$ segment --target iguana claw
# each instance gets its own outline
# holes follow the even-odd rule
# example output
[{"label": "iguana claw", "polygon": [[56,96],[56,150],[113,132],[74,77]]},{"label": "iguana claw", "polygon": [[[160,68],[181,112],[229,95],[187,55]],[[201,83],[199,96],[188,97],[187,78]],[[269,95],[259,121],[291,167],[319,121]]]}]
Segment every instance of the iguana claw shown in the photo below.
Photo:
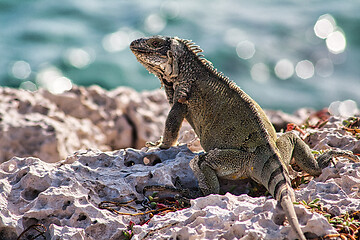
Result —
[{"label": "iguana claw", "polygon": [[354,162],[360,162],[360,161],[359,157],[355,155],[351,152],[350,151],[336,150],[329,150],[318,157],[317,160],[319,165],[322,169],[328,166],[331,162],[334,164],[333,158],[337,157],[341,157],[349,159]]},{"label": "iguana claw", "polygon": [[145,147],[152,148],[156,147],[160,147],[163,141],[163,137],[161,135],[160,139],[155,142],[150,142],[150,141],[145,143]]}]

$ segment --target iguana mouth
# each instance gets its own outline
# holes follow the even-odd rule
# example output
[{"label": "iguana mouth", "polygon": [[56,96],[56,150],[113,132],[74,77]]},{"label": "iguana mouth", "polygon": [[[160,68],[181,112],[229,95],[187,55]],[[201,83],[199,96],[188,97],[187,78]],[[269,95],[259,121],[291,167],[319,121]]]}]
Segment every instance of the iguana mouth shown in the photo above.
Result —
[{"label": "iguana mouth", "polygon": [[152,51],[152,50],[140,47],[130,46],[131,51],[135,53],[152,53],[155,51]]}]

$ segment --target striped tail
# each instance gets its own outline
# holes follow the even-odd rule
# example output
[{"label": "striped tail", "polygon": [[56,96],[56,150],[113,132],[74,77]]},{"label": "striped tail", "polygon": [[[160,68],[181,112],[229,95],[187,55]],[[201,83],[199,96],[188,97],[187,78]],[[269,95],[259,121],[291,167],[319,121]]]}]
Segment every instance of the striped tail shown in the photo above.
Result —
[{"label": "striped tail", "polygon": [[285,170],[283,165],[277,154],[274,154],[264,161],[259,160],[253,170],[254,170],[252,175],[254,179],[255,179],[266,187],[271,195],[278,201],[283,209],[288,220],[292,228],[296,233],[300,240],[306,240],[306,239],[300,227],[293,203],[295,200],[294,194],[287,171]]},{"label": "striped tail", "polygon": [[290,224],[292,228],[296,233],[301,240],[306,240],[305,236],[301,230],[295,210],[293,205],[294,199],[294,195],[293,191],[289,185],[285,184],[284,185],[280,187],[280,189],[276,198],[281,205]]},{"label": "striped tail", "polygon": [[296,233],[301,240],[306,240],[306,239],[300,227],[293,203],[295,199],[294,193],[287,173],[284,169],[280,162],[278,163],[280,164],[271,174],[268,183],[268,190],[272,195],[280,204],[283,209],[288,220],[292,228]]}]

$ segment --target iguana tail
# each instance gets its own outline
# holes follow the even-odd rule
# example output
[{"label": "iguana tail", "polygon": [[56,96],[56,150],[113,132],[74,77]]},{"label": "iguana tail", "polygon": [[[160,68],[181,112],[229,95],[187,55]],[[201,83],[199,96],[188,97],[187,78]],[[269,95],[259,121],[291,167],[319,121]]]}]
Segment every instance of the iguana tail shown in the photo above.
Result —
[{"label": "iguana tail", "polygon": [[306,239],[303,233],[300,228],[300,226],[293,204],[295,198],[294,195],[293,190],[286,184],[284,184],[278,192],[276,198],[280,204],[284,211],[288,220],[288,221],[292,228],[296,233],[301,240],[306,240]]},{"label": "iguana tail", "polygon": [[253,176],[262,176],[258,180],[267,188],[269,192],[280,204],[284,211],[289,223],[294,231],[295,231],[299,239],[306,240],[305,236],[301,230],[300,226],[294,207],[293,203],[295,200],[294,192],[291,186],[290,180],[286,170],[282,163],[277,154],[273,154],[273,155],[267,158],[267,160],[261,159],[254,167]]}]

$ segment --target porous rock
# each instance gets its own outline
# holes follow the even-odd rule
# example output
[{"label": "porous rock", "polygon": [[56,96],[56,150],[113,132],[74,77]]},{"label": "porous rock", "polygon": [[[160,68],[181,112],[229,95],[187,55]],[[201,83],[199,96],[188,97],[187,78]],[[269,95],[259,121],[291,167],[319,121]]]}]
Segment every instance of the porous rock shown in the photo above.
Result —
[{"label": "porous rock", "polygon": [[319,150],[335,149],[340,150],[346,150],[351,151],[355,154],[360,154],[360,142],[357,135],[345,130],[343,122],[346,118],[334,116],[331,116],[326,124],[320,129],[307,129],[308,133],[309,133],[304,140],[312,149]]},{"label": "porous rock", "polygon": [[[85,87],[74,86],[71,90],[58,94],[54,94],[42,89],[35,92],[30,92],[23,90],[7,88],[0,88],[0,163],[9,160],[14,156],[23,157],[36,157],[48,162],[56,162],[64,159],[67,155],[80,149],[95,148],[105,151],[131,147],[140,148],[144,146],[147,141],[157,141],[162,134],[166,117],[170,107],[162,90],[146,91],[139,93],[130,88],[120,87],[111,91],[107,91],[97,86]],[[286,123],[293,122],[298,124],[305,118],[296,113],[291,115],[278,111],[272,111],[268,110],[269,118],[279,130],[286,128]],[[189,148],[195,152],[202,151],[199,141],[189,124],[185,121],[181,129],[179,143],[187,143]]]},{"label": "porous rock", "polygon": [[[189,167],[189,161],[195,155],[184,146],[162,151],[153,151],[147,152],[131,149],[122,150],[113,152],[104,152],[97,150],[90,150],[78,152],[59,163],[49,163],[33,157],[23,158],[15,157],[0,165],[0,239],[9,240],[15,239],[25,229],[34,224],[42,224],[47,228],[46,239],[118,239],[131,220],[139,223],[141,217],[120,216],[99,208],[98,204],[103,201],[128,201],[135,198],[140,199],[144,198],[142,191],[144,186],[160,184],[175,188],[174,182],[189,187],[196,187],[196,180]],[[158,157],[158,162],[154,165],[145,165],[142,160],[149,155]],[[125,208],[120,211],[132,212]]]},{"label": "porous rock", "polygon": [[[1,239],[13,239],[32,224],[42,224],[47,227],[46,239],[121,239],[130,221],[140,223],[143,217],[117,215],[97,207],[101,201],[125,202],[134,198],[143,199],[143,187],[150,185],[165,185],[173,188],[180,180],[180,185],[185,188],[196,187],[196,180],[188,164],[195,155],[184,145],[166,150],[155,150],[149,151],[130,149],[108,152],[96,150],[79,151],[58,163],[47,163],[37,158],[14,158],[0,165],[0,231],[3,235]],[[289,225],[283,225],[284,213],[278,208],[275,200],[270,197],[260,197],[254,198],[244,194],[238,196],[228,193],[224,195],[212,195],[191,200],[191,207],[161,216],[154,216],[148,224],[134,226],[134,239],[283,239],[292,239],[296,237]],[[360,198],[359,194],[360,180],[359,163],[349,163],[341,161],[335,167],[327,167],[322,175],[296,191],[297,200],[309,201],[319,197],[324,205],[339,214],[359,208]],[[312,213],[297,205],[295,208],[303,231],[321,236],[336,232],[324,217],[316,213]],[[145,166],[144,159],[153,157],[158,160]],[[134,213],[134,211],[124,208],[120,211]],[[131,203],[135,208],[142,208],[139,204]]]},{"label": "porous rock", "polygon": [[158,91],[138,93],[130,88],[121,87],[111,91],[107,91],[97,86],[87,88],[74,86],[71,90],[60,94],[54,94],[42,89],[36,92],[5,88],[0,88],[0,163],[10,159],[14,156],[23,157],[37,157],[47,162],[56,162],[64,159],[67,155],[81,149],[96,148],[106,151],[130,147],[139,148],[143,147],[146,141],[157,141],[161,135],[165,120],[169,107],[163,92]]},{"label": "porous rock", "polygon": [[[53,94],[43,89],[33,92],[8,88],[0,88],[0,163],[9,160],[14,156],[23,157],[36,157],[48,162],[57,162],[67,157],[67,155],[81,149],[96,148],[103,151],[114,150],[131,147],[139,149],[144,146],[147,141],[157,141],[162,134],[166,117],[170,107],[162,90],[139,93],[130,88],[120,87],[111,91],[107,91],[97,86],[85,87],[74,86],[71,90],[58,94]],[[181,129],[179,143],[187,143],[189,148],[193,151],[202,151],[199,140],[189,124],[185,121]],[[271,120],[279,129],[284,128],[288,122],[300,123],[304,118],[297,114],[291,115],[276,111],[267,111]]]},{"label": "porous rock", "polygon": [[[124,202],[135,198],[144,200],[143,187],[151,185],[159,185],[172,187],[197,188],[197,182],[188,164],[195,155],[186,146],[174,147],[168,150],[128,149],[113,151],[129,144],[140,149],[147,140],[156,141],[161,134],[169,106],[163,93],[159,91],[151,93],[137,93],[131,89],[121,88],[108,92],[97,87],[85,88],[75,87],[70,91],[56,96],[40,89],[36,94],[7,88],[1,89],[0,112],[0,162],[4,162],[0,166],[0,239],[15,239],[28,227],[34,224],[42,224],[47,228],[46,239],[124,239],[123,232],[132,220],[137,224],[143,220],[144,216],[131,216],[117,215],[104,209],[99,209],[98,204],[103,201]],[[134,226],[134,239],[294,239],[295,236],[290,226],[284,223],[284,213],[278,208],[275,200],[270,197],[251,197],[245,194],[236,196],[229,193],[223,195],[212,195],[191,200],[191,207],[161,216],[157,215],[147,224]],[[321,175],[295,191],[297,201],[303,200],[309,201],[319,197],[321,203],[335,215],[360,209],[360,180],[359,163],[350,163],[344,159],[325,169]],[[347,149],[358,153],[358,141],[356,136],[343,129],[342,119],[338,117],[331,117],[326,125],[318,129],[306,129],[310,134],[305,140],[315,149]],[[294,206],[303,230],[321,236],[335,232],[325,218],[319,214],[310,212],[300,205]],[[187,129],[186,122],[180,142],[190,143],[194,151],[202,151],[194,132]],[[132,209],[120,208],[122,212],[135,213]],[[132,202],[131,206],[141,209],[141,204]]]}]

